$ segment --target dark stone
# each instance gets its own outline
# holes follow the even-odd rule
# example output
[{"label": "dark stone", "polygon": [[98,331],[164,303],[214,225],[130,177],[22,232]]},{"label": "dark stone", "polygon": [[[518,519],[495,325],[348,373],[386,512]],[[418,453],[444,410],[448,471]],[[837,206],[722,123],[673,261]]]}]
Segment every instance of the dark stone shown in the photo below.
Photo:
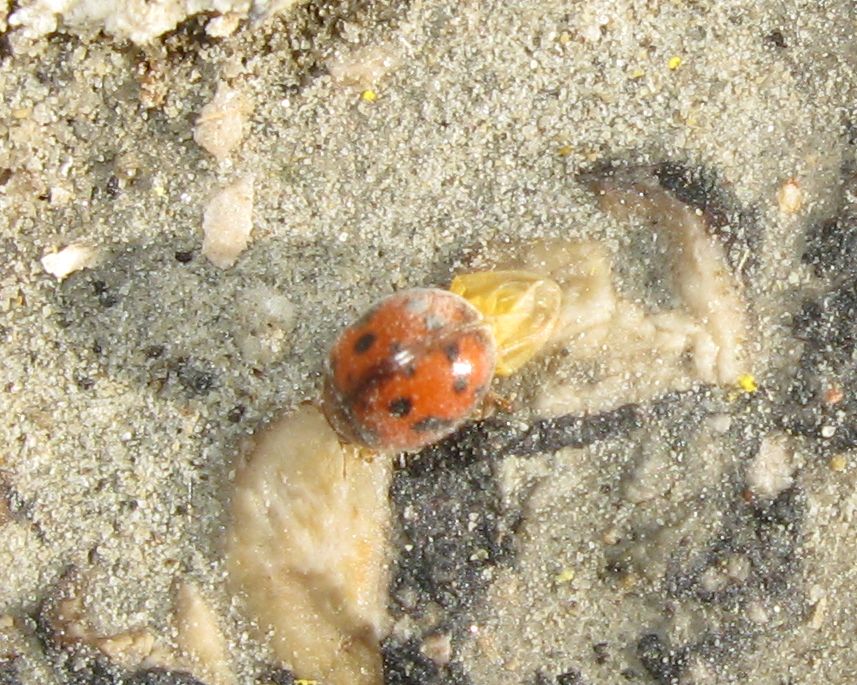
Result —
[{"label": "dark stone", "polygon": [[782,31],[778,29],[774,29],[765,36],[765,41],[776,48],[787,48],[788,46]]},{"label": "dark stone", "polygon": [[108,179],[105,187],[105,191],[108,196],[112,198],[116,197],[121,191],[118,177],[112,174]]},{"label": "dark stone", "polygon": [[242,404],[238,404],[233,407],[227,414],[227,419],[232,423],[239,423],[243,417],[246,411],[246,407]]},{"label": "dark stone", "polygon": [[100,305],[105,308],[109,308],[118,303],[119,299],[115,294],[111,293],[106,283],[101,280],[92,280],[92,286]]},{"label": "dark stone", "polygon": [[191,262],[193,260],[194,254],[192,250],[188,250],[184,251],[177,251],[174,253],[174,257],[177,262],[184,264]]},{"label": "dark stone", "polygon": [[157,344],[155,345],[151,345],[145,348],[144,355],[149,359],[155,359],[163,355],[166,349],[164,345]]},{"label": "dark stone", "polygon": [[216,375],[212,372],[201,367],[201,366],[186,359],[180,359],[176,364],[176,371],[177,377],[182,386],[191,393],[200,395],[205,394],[212,390],[216,384]]}]

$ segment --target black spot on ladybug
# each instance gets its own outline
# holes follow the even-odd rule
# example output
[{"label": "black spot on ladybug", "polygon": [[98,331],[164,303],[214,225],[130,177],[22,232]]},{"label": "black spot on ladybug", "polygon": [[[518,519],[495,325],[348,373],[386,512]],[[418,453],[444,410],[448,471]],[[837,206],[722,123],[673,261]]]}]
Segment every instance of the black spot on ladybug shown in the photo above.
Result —
[{"label": "black spot on ladybug", "polygon": [[412,424],[412,429],[417,432],[432,432],[443,429],[449,426],[452,422],[436,417],[429,416]]},{"label": "black spot on ladybug", "polygon": [[454,380],[453,386],[453,390],[456,394],[460,394],[466,391],[468,387],[468,380],[464,377],[459,377]]},{"label": "black spot on ladybug", "polygon": [[451,342],[444,347],[444,352],[449,361],[454,363],[458,359],[460,352],[459,346],[457,342]]},{"label": "black spot on ladybug", "polygon": [[370,332],[364,334],[358,338],[353,347],[355,353],[361,354],[367,352],[373,345],[376,339],[376,335]]},{"label": "black spot on ladybug", "polygon": [[411,412],[413,405],[412,400],[407,397],[400,397],[391,401],[388,406],[389,413],[398,418],[402,418],[406,416]]}]

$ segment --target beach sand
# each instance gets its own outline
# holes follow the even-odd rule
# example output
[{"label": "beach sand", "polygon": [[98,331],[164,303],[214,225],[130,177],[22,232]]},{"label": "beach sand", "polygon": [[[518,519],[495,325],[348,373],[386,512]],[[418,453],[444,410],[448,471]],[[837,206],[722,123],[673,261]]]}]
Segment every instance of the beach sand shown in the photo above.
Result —
[{"label": "beach sand", "polygon": [[[447,286],[453,274],[509,260],[527,240],[595,240],[611,254],[620,289],[631,301],[658,258],[631,226],[604,211],[579,173],[612,162],[633,167],[671,163],[708,172],[753,229],[745,245],[754,264],[740,286],[749,311],[752,374],[760,389],[735,399],[727,390],[692,396],[642,428],[587,447],[502,459],[492,467],[497,504],[509,521],[504,554],[485,566],[464,615],[436,619],[452,636],[452,669],[435,682],[510,683],[831,683],[857,683],[854,451],[825,447],[824,439],[791,430],[787,473],[767,504],[746,496],[745,475],[765,437],[775,433],[802,348],[791,315],[832,281],[801,261],[807,230],[840,212],[856,161],[857,13],[851,0],[472,2],[416,0],[409,2],[313,2],[224,38],[211,38],[194,18],[147,47],[59,30],[16,52],[8,29],[0,62],[0,342],[0,472],[7,505],[0,511],[0,613],[9,616],[6,660],[22,683],[60,682],[70,677],[38,635],[38,610],[73,568],[86,579],[84,605],[92,632],[105,637],[143,626],[172,646],[174,586],[180,579],[196,582],[216,611],[240,683],[259,682],[271,656],[226,588],[222,544],[237,453],[259,426],[319,396],[324,356],[337,331],[379,297],[408,286]],[[203,255],[203,212],[218,189],[248,176],[253,178],[252,234],[233,265],[221,269]],[[193,140],[197,118],[223,81],[243,97],[241,140],[219,160]],[[96,262],[61,279],[47,273],[41,258],[73,243],[94,248]],[[552,367],[537,364],[497,390],[524,398]],[[801,190],[801,207],[784,208],[777,194],[791,178]],[[394,593],[390,609],[401,632],[407,605]],[[522,398],[513,411],[524,422],[539,414]],[[630,401],[619,388],[603,410]],[[408,494],[393,500],[395,521]],[[369,75],[353,70],[374,59]]]}]

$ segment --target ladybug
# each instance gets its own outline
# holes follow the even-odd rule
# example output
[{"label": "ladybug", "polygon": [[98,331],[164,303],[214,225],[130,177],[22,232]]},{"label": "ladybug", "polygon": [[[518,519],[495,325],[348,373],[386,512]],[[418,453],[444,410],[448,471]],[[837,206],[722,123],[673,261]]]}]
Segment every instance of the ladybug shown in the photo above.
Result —
[{"label": "ladybug", "polygon": [[463,298],[446,290],[430,288],[415,288],[401,291],[379,301],[357,321],[343,330],[331,348],[325,371],[325,383],[322,407],[329,422],[344,440],[381,451],[413,451],[438,440],[454,431],[482,403],[494,374],[496,354],[493,332],[479,312]]}]

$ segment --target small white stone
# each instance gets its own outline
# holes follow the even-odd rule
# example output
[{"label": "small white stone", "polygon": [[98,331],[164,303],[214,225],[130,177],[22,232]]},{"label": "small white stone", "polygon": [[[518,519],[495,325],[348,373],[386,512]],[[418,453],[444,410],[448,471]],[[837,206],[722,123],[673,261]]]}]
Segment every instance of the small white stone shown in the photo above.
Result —
[{"label": "small white stone", "polygon": [[254,198],[253,177],[248,175],[219,190],[211,199],[204,212],[203,229],[205,235],[201,251],[216,267],[227,268],[233,265],[240,254],[247,246],[252,229],[252,215]]},{"label": "small white stone", "polygon": [[804,193],[796,179],[788,179],[779,189],[777,193],[777,199],[780,211],[786,214],[794,214],[800,211],[803,205],[804,197]]},{"label": "small white stone", "polygon": [[212,18],[206,25],[206,32],[209,36],[216,37],[225,37],[230,35],[235,32],[241,19],[241,15],[237,13],[228,13]]},{"label": "small white stone", "polygon": [[73,243],[57,252],[47,254],[42,257],[41,263],[46,272],[60,280],[77,271],[95,265],[98,259],[99,253],[97,249],[83,244]]},{"label": "small white stone", "polygon": [[241,140],[243,136],[244,119],[251,106],[241,93],[224,82],[220,82],[214,97],[201,111],[194,130],[194,140],[211,154],[219,161],[226,159]]},{"label": "small white stone", "polygon": [[748,486],[753,493],[759,496],[767,498],[773,498],[791,485],[793,471],[792,452],[785,435],[776,433],[767,436],[763,439],[758,452],[748,467],[746,479]]},{"label": "small white stone", "polygon": [[836,427],[831,425],[826,425],[822,427],[820,432],[822,437],[828,439],[832,437],[836,432]]},{"label": "small white stone", "polygon": [[448,664],[451,659],[452,649],[450,635],[447,633],[437,633],[428,636],[424,639],[421,651],[433,661],[436,665],[443,666]]},{"label": "small white stone", "polygon": [[707,421],[708,424],[713,431],[720,434],[725,434],[730,429],[732,421],[731,416],[725,413],[719,413],[711,416]]},{"label": "small white stone", "polygon": [[73,195],[72,191],[65,187],[61,186],[54,186],[50,188],[49,196],[50,194],[50,205],[53,207],[57,207],[66,205],[73,199]]}]

